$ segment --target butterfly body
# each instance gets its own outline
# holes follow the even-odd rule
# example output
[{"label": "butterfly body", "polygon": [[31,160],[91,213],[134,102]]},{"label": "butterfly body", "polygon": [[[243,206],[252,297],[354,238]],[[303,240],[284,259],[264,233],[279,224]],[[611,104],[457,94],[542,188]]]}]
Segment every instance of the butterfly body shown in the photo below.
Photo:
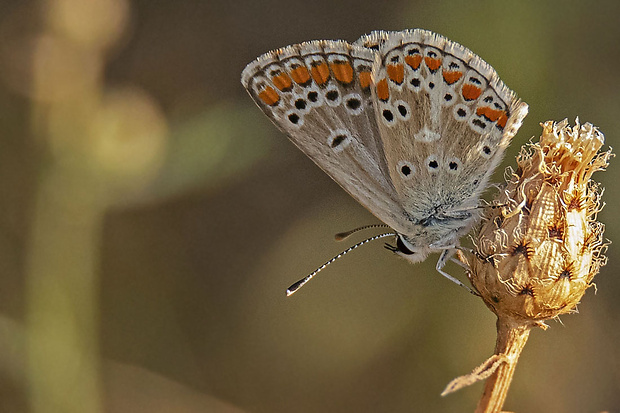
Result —
[{"label": "butterfly body", "polygon": [[242,73],[242,83],[259,107],[300,149],[359,202],[395,231],[397,244],[395,251],[412,262],[422,261],[429,253],[453,250],[461,237],[477,222],[480,196],[527,112],[527,105],[519,100],[500,80],[493,68],[466,48],[432,32],[417,29],[400,32],[374,32],[351,44],[343,41],[313,41],[290,46],[267,53],[249,64]]}]

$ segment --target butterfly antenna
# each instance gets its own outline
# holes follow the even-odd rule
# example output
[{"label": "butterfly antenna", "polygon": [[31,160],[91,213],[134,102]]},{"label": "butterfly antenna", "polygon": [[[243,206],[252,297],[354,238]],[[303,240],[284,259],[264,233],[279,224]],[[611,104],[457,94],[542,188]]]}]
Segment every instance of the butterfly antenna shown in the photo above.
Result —
[{"label": "butterfly antenna", "polygon": [[372,224],[356,228],[352,230],[335,234],[335,237],[336,241],[341,241],[347,238],[353,234],[360,231],[371,228],[389,228],[389,226],[385,224]]},{"label": "butterfly antenna", "polygon": [[369,238],[358,243],[350,247],[337,255],[319,267],[314,271],[302,279],[293,284],[288,288],[286,292],[287,296],[291,295],[312,279],[313,277],[330,264],[357,248],[369,242],[382,238],[390,236],[396,236],[396,233],[384,233]]}]

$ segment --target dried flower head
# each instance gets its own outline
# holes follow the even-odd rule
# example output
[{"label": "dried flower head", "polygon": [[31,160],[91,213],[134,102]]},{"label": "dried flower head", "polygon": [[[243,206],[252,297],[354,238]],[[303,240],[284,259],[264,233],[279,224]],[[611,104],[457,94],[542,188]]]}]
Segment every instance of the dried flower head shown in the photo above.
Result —
[{"label": "dried flower head", "polygon": [[470,281],[487,305],[501,318],[509,318],[520,324],[538,324],[543,320],[573,311],[600,268],[606,261],[603,255],[605,244],[603,238],[604,225],[596,220],[596,214],[601,209],[599,185],[590,180],[593,173],[607,167],[611,151],[598,153],[604,142],[604,136],[591,124],[580,125],[578,119],[572,129],[566,120],[556,123],[549,121],[542,124],[543,130],[539,143],[525,145],[517,159],[518,169],[508,177],[505,189],[496,197],[494,204],[502,206],[492,210],[485,218],[476,236],[474,254],[467,257]]}]

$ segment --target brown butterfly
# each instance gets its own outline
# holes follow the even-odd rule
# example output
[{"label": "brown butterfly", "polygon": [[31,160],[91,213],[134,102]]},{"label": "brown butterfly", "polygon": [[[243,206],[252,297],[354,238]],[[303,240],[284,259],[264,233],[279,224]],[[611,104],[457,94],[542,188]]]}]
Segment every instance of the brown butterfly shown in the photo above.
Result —
[{"label": "brown butterfly", "polygon": [[492,67],[466,48],[430,31],[415,29],[398,32],[374,32],[351,44],[344,41],[312,41],[286,47],[266,53],[247,65],[242,74],[242,83],[262,111],[308,156],[334,180],[393,231],[370,238],[350,248],[289,288],[289,296],[335,259],[369,241],[390,236],[395,237],[396,246],[390,249],[412,262],[421,262],[432,252],[441,252],[436,268],[443,275],[460,285],[459,281],[442,270],[459,245],[459,239],[479,220],[479,198],[527,113],[528,106],[504,85]]}]

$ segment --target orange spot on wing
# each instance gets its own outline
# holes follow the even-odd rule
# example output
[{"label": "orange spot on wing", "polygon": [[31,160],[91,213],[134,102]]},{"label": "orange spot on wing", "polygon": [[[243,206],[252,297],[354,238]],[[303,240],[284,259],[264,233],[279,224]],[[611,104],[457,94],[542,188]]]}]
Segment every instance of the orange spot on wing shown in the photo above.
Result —
[{"label": "orange spot on wing", "polygon": [[387,82],[387,79],[381,79],[377,84],[376,86],[377,96],[380,100],[385,101],[389,100],[389,90]]},{"label": "orange spot on wing", "polygon": [[500,110],[496,110],[486,106],[484,107],[480,107],[476,110],[476,114],[479,116],[483,116],[489,120],[493,122],[497,121],[503,114],[504,116],[504,111]]},{"label": "orange spot on wing", "polygon": [[326,62],[319,62],[317,63],[313,63],[311,67],[311,73],[312,77],[318,85],[322,85],[326,83],[330,76],[329,68]]},{"label": "orange spot on wing", "polygon": [[283,73],[279,73],[272,78],[272,81],[275,86],[282,91],[286,90],[292,86],[292,82],[290,77],[287,74]]},{"label": "orange spot on wing", "polygon": [[363,89],[367,89],[370,87],[371,81],[371,72],[369,71],[360,71],[358,75],[360,86]]},{"label": "orange spot on wing", "polygon": [[499,118],[496,124],[496,125],[502,129],[504,129],[506,125],[508,118],[505,112],[502,112],[502,114]]},{"label": "orange spot on wing", "polygon": [[264,103],[270,106],[274,106],[275,105],[279,102],[280,98],[278,94],[275,89],[269,86],[267,86],[264,90],[259,93],[258,96]]},{"label": "orange spot on wing", "polygon": [[412,69],[417,70],[419,67],[421,63],[422,59],[422,55],[418,54],[414,54],[416,55],[409,55],[404,58],[405,61]]},{"label": "orange spot on wing", "polygon": [[398,64],[394,65],[390,64],[386,67],[387,74],[390,79],[394,82],[401,85],[404,80],[404,67],[402,64]]},{"label": "orange spot on wing", "polygon": [[302,85],[303,85],[307,84],[310,80],[310,74],[307,68],[303,66],[299,66],[290,70],[290,74],[293,79],[297,84]]},{"label": "orange spot on wing", "polygon": [[434,71],[438,69],[441,65],[442,60],[433,58],[427,56],[427,57],[423,58],[428,68],[432,71]]},{"label": "orange spot on wing", "polygon": [[459,71],[444,71],[443,73],[443,77],[446,83],[451,85],[452,84],[456,82],[462,77],[463,73]]},{"label": "orange spot on wing", "polygon": [[478,98],[482,92],[482,90],[476,86],[475,86],[471,84],[465,84],[462,88],[462,95],[465,100],[474,100]]},{"label": "orange spot on wing", "polygon": [[353,80],[353,69],[351,65],[347,62],[337,62],[330,65],[332,72],[337,80],[342,83],[347,84],[351,83]]}]

